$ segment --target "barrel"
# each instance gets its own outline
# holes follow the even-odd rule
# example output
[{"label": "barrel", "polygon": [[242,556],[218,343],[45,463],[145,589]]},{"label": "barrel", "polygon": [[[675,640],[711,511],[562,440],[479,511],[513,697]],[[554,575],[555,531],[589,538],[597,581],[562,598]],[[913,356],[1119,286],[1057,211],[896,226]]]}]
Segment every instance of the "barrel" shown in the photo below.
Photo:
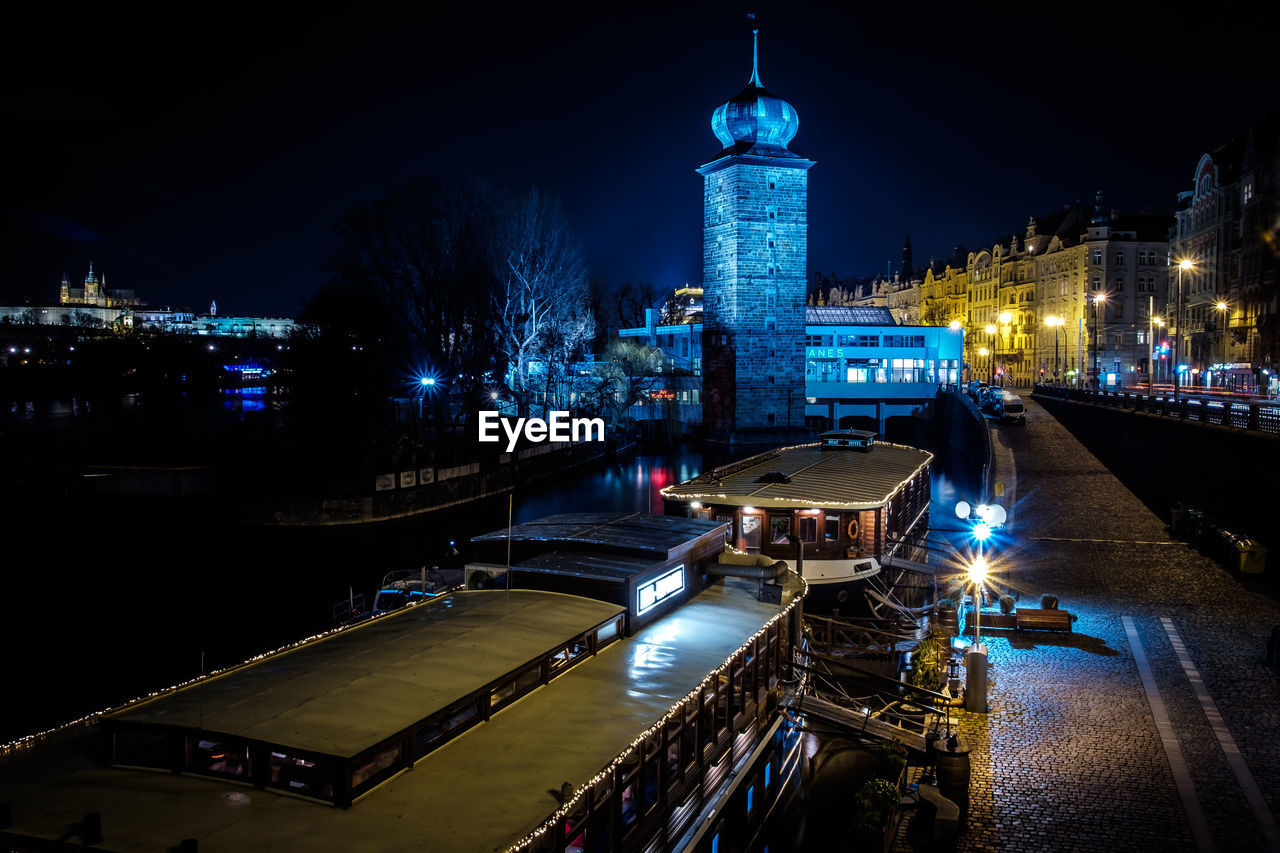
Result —
[{"label": "barrel", "polygon": [[971,775],[969,749],[962,744],[954,750],[948,750],[945,740],[935,742],[937,786],[942,795],[956,804],[960,810],[960,822],[961,830],[965,827],[969,802],[969,788]]}]

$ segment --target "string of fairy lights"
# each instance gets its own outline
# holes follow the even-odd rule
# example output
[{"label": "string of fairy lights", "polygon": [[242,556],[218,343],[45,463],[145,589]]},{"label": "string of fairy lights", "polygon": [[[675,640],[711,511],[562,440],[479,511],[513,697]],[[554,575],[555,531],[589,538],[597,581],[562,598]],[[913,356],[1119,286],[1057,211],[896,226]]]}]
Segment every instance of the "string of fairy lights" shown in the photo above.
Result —
[{"label": "string of fairy lights", "polygon": [[800,605],[807,591],[808,583],[802,578],[796,578],[802,582],[801,590],[787,607],[778,612],[694,688],[670,707],[660,719],[640,734],[610,763],[574,791],[555,812],[534,830],[517,842],[507,848],[507,853],[526,853],[561,821],[568,817],[578,806],[583,798],[599,783],[607,778],[611,778],[616,769],[627,762],[646,741],[662,730],[665,725],[679,715],[682,720],[686,703],[697,698],[703,689],[715,682],[737,657],[780,620],[786,617]]},{"label": "string of fairy lights", "polygon": [[343,625],[256,655],[238,663],[153,691],[117,705],[89,713],[81,717],[46,730],[19,738],[0,745],[0,760],[30,750],[54,736],[90,723],[108,714],[179,691],[196,683],[231,673],[251,665],[265,658],[295,650],[303,646],[326,639],[340,632],[360,627],[412,607],[422,606],[441,599],[434,598],[424,601],[412,602],[399,610],[377,615],[353,624]]},{"label": "string of fairy lights", "polygon": [[[789,605],[778,612],[681,699],[672,705],[662,717],[636,737],[613,761],[578,788],[562,805],[536,829],[508,848],[508,853],[524,853],[577,808],[583,798],[599,783],[634,756],[636,750],[678,715],[683,716],[686,703],[697,698],[706,687],[715,682],[737,657],[781,620],[791,614],[801,603],[807,591],[808,582],[798,577],[802,587]],[[225,675],[252,665],[264,659],[322,641],[341,632],[357,628],[393,614],[387,613],[350,625],[340,626],[253,656],[239,663],[150,692],[118,705],[96,711],[49,729],[22,737],[0,745],[0,761],[35,748],[52,737],[89,724],[110,713],[173,693],[197,683]],[[413,602],[409,607],[419,607],[432,602]]]},{"label": "string of fairy lights", "polygon": [[[928,458],[895,486],[883,500],[863,505],[852,505],[846,501],[825,501],[806,498],[791,500],[784,498],[770,498],[771,506],[775,508],[806,508],[835,507],[858,510],[874,509],[888,502],[908,485],[924,470],[930,465],[934,457],[932,453],[904,445],[887,442],[877,442],[877,445],[904,449],[926,453]],[[705,480],[708,485],[720,483],[721,478],[714,476],[723,469],[716,470],[684,483],[665,487],[660,492],[665,499],[687,501],[718,500],[728,500],[728,495],[724,492],[681,493],[673,496],[672,492],[684,486],[699,485]],[[769,452],[779,454],[787,451],[819,447],[820,443],[806,443]]]}]

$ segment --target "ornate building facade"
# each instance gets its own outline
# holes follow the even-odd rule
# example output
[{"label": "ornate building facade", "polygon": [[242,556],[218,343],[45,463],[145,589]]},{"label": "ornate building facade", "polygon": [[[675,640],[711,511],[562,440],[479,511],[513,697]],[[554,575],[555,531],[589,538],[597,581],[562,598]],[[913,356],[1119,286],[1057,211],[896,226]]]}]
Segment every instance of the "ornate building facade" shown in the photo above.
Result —
[{"label": "ornate building facade", "polygon": [[[1187,365],[1186,384],[1224,385],[1241,390],[1269,390],[1280,363],[1280,152],[1280,121],[1255,122],[1245,134],[1202,156],[1196,166],[1192,190],[1180,193],[1172,255],[1175,265],[1184,259],[1192,262],[1183,277],[1180,335],[1180,361]],[[1169,317],[1177,315],[1177,294],[1171,294]]]},{"label": "ornate building facade", "polygon": [[712,112],[711,128],[723,147],[717,157],[697,170],[704,178],[704,295],[705,421],[709,434],[721,440],[735,441],[804,430],[804,318],[807,253],[807,170],[815,163],[787,149],[798,128],[798,116],[792,105],[764,89],[754,56],[752,74],[745,89]]}]

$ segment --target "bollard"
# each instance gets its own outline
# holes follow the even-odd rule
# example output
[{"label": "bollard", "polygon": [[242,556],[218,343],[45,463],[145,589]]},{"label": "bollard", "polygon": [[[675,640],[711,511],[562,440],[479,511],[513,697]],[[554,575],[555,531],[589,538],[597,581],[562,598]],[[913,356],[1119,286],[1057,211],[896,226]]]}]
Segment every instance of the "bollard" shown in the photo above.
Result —
[{"label": "bollard", "polygon": [[987,713],[987,695],[988,667],[987,648],[984,644],[969,648],[965,655],[966,680],[965,693],[965,709],[970,712]]}]

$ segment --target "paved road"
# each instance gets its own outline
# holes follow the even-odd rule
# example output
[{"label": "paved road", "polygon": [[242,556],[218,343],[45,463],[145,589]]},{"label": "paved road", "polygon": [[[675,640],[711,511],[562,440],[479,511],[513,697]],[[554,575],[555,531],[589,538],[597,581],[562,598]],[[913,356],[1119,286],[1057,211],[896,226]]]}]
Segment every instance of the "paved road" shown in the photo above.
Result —
[{"label": "paved road", "polygon": [[[1249,590],[1218,564],[1170,538],[1163,523],[1042,408],[1026,397],[1026,427],[991,426],[996,464],[992,483],[1007,481],[1014,493],[1013,540],[994,563],[1022,602],[1037,606],[1041,593],[1057,593],[1062,607],[1079,616],[1074,634],[985,632],[992,672],[989,715],[959,714],[959,729],[973,748],[970,822],[957,847],[958,851],[1280,850],[1274,815],[1280,815],[1280,677],[1263,663],[1269,628],[1280,623],[1280,606],[1272,599]],[[893,849],[910,851],[904,828]]]}]

